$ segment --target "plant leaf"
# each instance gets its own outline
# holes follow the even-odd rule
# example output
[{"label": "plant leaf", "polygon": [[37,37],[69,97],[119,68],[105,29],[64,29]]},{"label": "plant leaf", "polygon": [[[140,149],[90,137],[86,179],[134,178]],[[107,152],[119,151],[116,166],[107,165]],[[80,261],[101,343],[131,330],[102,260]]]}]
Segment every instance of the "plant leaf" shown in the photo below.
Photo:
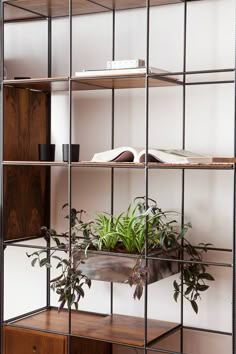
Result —
[{"label": "plant leaf", "polygon": [[197,301],[191,300],[190,303],[191,301],[191,305],[193,309],[196,314],[198,313],[198,306],[196,302]]},{"label": "plant leaf", "polygon": [[173,283],[173,284],[176,291],[179,291],[179,286],[176,281],[175,279]]},{"label": "plant leaf", "polygon": [[179,292],[176,291],[173,296],[175,301],[177,302],[179,296]]},{"label": "plant leaf", "polygon": [[38,259],[39,258],[34,258],[31,263],[32,267],[34,267]]},{"label": "plant leaf", "polygon": [[198,283],[196,287],[198,289],[196,290],[202,291],[206,291],[209,287],[209,286],[204,284],[200,284]]},{"label": "plant leaf", "polygon": [[210,281],[214,281],[215,280],[213,276],[211,274],[207,273],[203,273],[199,275],[198,278],[201,279],[205,279]]}]

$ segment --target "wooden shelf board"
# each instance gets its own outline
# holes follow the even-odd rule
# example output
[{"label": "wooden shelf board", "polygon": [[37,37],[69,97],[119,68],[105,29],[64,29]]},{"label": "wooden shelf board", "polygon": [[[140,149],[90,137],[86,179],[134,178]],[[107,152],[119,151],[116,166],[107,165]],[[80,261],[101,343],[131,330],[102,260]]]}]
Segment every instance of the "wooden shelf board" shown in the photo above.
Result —
[{"label": "wooden shelf board", "polygon": [[114,168],[143,168],[146,166],[142,163],[124,162],[100,162],[82,161],[80,162],[72,162],[72,166],[75,167],[87,167]]},{"label": "wooden shelf board", "polygon": [[[37,18],[37,15],[30,13],[29,11],[39,14],[38,17],[42,16],[45,17],[54,17],[69,16],[69,3],[63,0],[15,0],[13,1],[5,1],[5,20],[12,20],[32,18]],[[139,8],[146,6],[146,0],[97,0],[93,2],[84,0],[72,0],[72,11],[73,15],[80,15],[93,13],[97,13],[115,10],[119,10]],[[156,6],[166,4],[181,3],[181,0],[150,0],[150,6]],[[7,3],[14,5],[15,9],[11,5],[7,5]],[[18,9],[17,6],[21,8],[22,9]],[[21,10],[23,9],[27,11]]]},{"label": "wooden shelf board", "polygon": [[[145,88],[145,75],[143,74],[135,75],[121,75],[118,77],[99,77],[93,76],[85,78],[83,77],[73,77],[73,90],[96,90],[117,89],[140,88]],[[150,77],[149,82],[149,87],[156,87],[175,86],[181,84],[179,81],[175,80],[167,81],[163,76],[163,79],[153,78]]]},{"label": "wooden shelf board", "polygon": [[48,92],[53,91],[68,91],[69,89],[69,81],[67,77],[59,77],[55,78],[35,78],[31,79],[15,80],[4,80],[4,86],[8,86],[26,89],[30,89],[32,90]]},{"label": "wooden shelf board", "polygon": [[58,166],[65,167],[69,164],[67,162],[57,161],[21,161],[3,161],[3,165],[8,166],[33,166],[31,165],[40,166]]},{"label": "wooden shelf board", "polygon": [[158,163],[149,163],[148,166],[153,169],[157,168],[158,169],[203,169],[213,169],[211,170],[218,169],[227,169],[225,170],[231,169],[229,170],[233,169],[233,164],[231,163],[206,163],[202,164],[192,163],[186,164],[182,164]]},{"label": "wooden shelf board", "polygon": [[[200,164],[193,164],[195,163],[187,164],[179,164],[161,163],[148,163],[148,167],[152,169],[207,169],[232,169],[233,167],[233,163],[229,162],[224,162],[226,163],[222,163]],[[144,168],[145,164],[143,163],[129,162],[90,162],[92,161],[85,162],[81,161],[83,162],[72,162],[72,166],[75,167],[96,167],[119,168]]]},{"label": "wooden shelf board", "polygon": [[[72,311],[71,321],[72,327],[71,333],[74,335],[104,341],[138,346],[142,347],[144,344],[144,319],[142,318],[115,314],[106,316],[90,313]],[[17,321],[13,323],[15,325],[33,329],[35,330],[50,331],[59,333],[68,334],[68,313],[66,310],[59,312],[55,309],[50,309]],[[147,324],[148,328],[147,335],[149,343],[154,340],[180,325],[176,323],[154,320],[148,320]]]},{"label": "wooden shelf board", "polygon": [[[145,86],[145,75],[142,74],[138,76],[130,75],[129,77],[125,76],[112,78],[99,78],[95,77],[85,78],[81,79],[77,77],[72,77],[73,81],[72,90],[76,91],[93,90],[104,90],[111,89],[144,88]],[[18,80],[5,80],[3,85],[7,86],[46,92],[57,91],[69,91],[69,79],[66,77],[58,77],[56,78],[38,78]],[[149,83],[149,87],[175,86],[179,83],[176,81],[171,82],[158,79],[150,78]]]},{"label": "wooden shelf board", "polygon": [[[193,164],[195,163],[187,164],[153,163],[148,163],[148,168],[153,169],[196,169],[220,169],[231,170],[234,166],[234,162],[231,160],[236,160],[231,158],[224,158],[227,162],[217,162],[209,164]],[[73,167],[82,167],[105,168],[134,168],[145,169],[145,163],[127,162],[100,162],[84,161],[79,162],[72,162],[71,165]],[[56,161],[49,162],[39,161],[3,161],[3,166],[39,166],[64,167],[68,166],[68,162]]]}]

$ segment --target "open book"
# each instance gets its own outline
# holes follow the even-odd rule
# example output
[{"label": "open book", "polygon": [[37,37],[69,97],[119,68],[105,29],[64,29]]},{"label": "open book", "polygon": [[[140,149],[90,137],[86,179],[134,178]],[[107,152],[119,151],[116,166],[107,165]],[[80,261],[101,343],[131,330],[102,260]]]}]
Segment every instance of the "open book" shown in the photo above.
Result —
[{"label": "open book", "polygon": [[[190,152],[185,150],[177,149],[170,149],[166,150],[162,149],[148,149],[148,162],[174,163],[186,164],[189,163],[213,163],[213,157],[209,156],[201,155]],[[135,149],[131,147],[119,147],[114,149],[102,152],[95,153],[91,161],[94,162],[145,162],[145,149]]]}]

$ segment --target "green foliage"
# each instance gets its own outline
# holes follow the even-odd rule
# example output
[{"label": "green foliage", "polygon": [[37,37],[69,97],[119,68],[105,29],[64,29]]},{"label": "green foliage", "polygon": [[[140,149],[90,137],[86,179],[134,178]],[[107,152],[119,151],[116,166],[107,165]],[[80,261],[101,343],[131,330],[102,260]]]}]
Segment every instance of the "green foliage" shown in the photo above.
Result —
[{"label": "green foliage", "polygon": [[[215,281],[214,277],[209,273],[206,270],[208,266],[200,263],[191,263],[191,261],[196,262],[202,262],[202,258],[203,252],[207,252],[207,248],[210,244],[201,244],[202,248],[200,250],[195,248],[188,243],[183,246],[183,250],[188,260],[188,263],[184,263],[181,270],[180,282],[178,283],[174,280],[174,298],[176,302],[180,293],[181,293],[185,299],[189,301],[195,313],[198,313],[198,309],[197,300],[201,298],[201,293],[207,290],[210,286],[206,284],[206,281]],[[185,243],[189,241],[185,241]]]},{"label": "green foliage", "polygon": [[[43,226],[41,229],[42,234],[46,240],[52,239],[55,242],[57,249],[65,253],[68,257],[60,257],[55,254],[57,250],[50,251],[44,250],[37,251],[26,255],[30,258],[32,258],[31,265],[34,266],[38,263],[39,267],[52,267],[51,260],[57,260],[56,268],[59,272],[59,275],[55,278],[50,280],[51,287],[59,296],[59,312],[66,305],[70,308],[74,305],[75,309],[78,309],[78,303],[81,297],[84,297],[84,292],[83,288],[86,284],[90,289],[91,285],[91,280],[79,270],[79,265],[84,262],[87,246],[88,248],[91,223],[83,223],[82,218],[83,210],[71,209],[70,221],[71,225],[71,247],[70,249],[69,236],[69,231],[61,235],[57,235],[56,231]],[[73,258],[75,253],[80,255],[79,260],[75,263]],[[82,242],[78,242],[77,233],[82,233]],[[69,204],[65,204],[62,208],[64,209]],[[69,214],[64,217],[69,220]]]},{"label": "green foliage", "polygon": [[[58,236],[56,231],[43,226],[41,230],[43,235],[46,240],[52,239],[56,245],[57,249],[65,253],[67,257],[60,257],[55,254],[56,250],[51,251],[41,250],[26,256],[32,257],[31,266],[38,264],[41,267],[51,267],[51,260],[57,261],[56,268],[60,272],[58,276],[51,280],[51,287],[59,296],[59,312],[66,304],[70,308],[74,305],[77,310],[80,298],[84,296],[84,284],[90,288],[91,281],[79,268],[80,264],[86,262],[86,253],[88,248],[118,252],[134,253],[138,255],[135,265],[127,280],[130,286],[135,286],[134,298],[140,299],[143,293],[143,289],[149,277],[149,269],[144,262],[144,254],[153,254],[157,251],[170,257],[170,250],[175,252],[173,261],[181,256],[185,261],[181,267],[180,282],[174,281],[174,298],[176,302],[179,298],[180,294],[189,301],[194,311],[198,313],[198,306],[197,302],[201,297],[201,293],[209,288],[206,282],[215,280],[207,270],[207,266],[202,264],[202,256],[209,244],[200,243],[198,247],[192,245],[184,236],[191,226],[189,223],[179,226],[176,219],[177,213],[172,211],[163,211],[157,205],[156,200],[138,197],[128,207],[126,211],[116,216],[106,213],[99,213],[94,221],[85,223],[82,217],[85,211],[73,209],[64,217],[70,221],[70,230]],[[67,208],[69,204],[65,204],[62,208]],[[75,254],[77,259],[75,265],[74,258]]]}]

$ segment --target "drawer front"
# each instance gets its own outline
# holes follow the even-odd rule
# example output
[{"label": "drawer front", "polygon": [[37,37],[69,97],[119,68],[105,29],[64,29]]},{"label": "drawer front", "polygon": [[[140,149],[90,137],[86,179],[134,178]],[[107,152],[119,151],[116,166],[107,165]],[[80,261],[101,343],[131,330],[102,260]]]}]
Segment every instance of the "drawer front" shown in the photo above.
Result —
[{"label": "drawer front", "polygon": [[67,344],[67,337],[62,335],[58,335],[50,333],[47,333],[24,329],[5,326],[4,329],[4,354],[66,354]]},{"label": "drawer front", "polygon": [[99,341],[82,338],[75,337],[71,337],[71,354],[111,354],[112,352],[111,350],[112,348],[110,343],[102,342]]}]

